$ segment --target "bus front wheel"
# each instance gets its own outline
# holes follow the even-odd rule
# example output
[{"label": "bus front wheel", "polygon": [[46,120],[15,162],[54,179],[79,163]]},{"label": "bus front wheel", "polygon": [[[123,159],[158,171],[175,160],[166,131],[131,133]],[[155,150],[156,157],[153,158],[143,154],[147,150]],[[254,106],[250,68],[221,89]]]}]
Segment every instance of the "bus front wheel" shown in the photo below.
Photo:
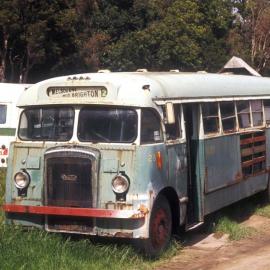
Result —
[{"label": "bus front wheel", "polygon": [[139,249],[144,252],[146,256],[154,258],[157,257],[164,251],[168,248],[170,242],[172,229],[172,215],[170,206],[167,199],[163,195],[159,195],[156,200],[152,209],[150,218],[149,229],[149,238],[142,240],[138,240],[139,245]]}]

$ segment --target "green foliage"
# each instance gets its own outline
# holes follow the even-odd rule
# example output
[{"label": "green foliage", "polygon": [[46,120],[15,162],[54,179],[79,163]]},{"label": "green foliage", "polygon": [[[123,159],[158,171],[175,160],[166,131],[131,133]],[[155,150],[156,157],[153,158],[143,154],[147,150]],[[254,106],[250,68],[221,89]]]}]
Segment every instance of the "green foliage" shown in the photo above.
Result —
[{"label": "green foliage", "polygon": [[246,7],[246,1],[202,0],[151,0],[147,1],[139,0],[97,0],[91,1],[77,0],[67,1],[63,0],[45,1],[21,0],[2,0],[0,14],[0,58],[4,72],[8,81],[18,82],[20,74],[26,82],[35,82],[45,78],[66,74],[94,71],[100,68],[109,68],[113,70],[130,71],[139,68],[147,68],[153,70],[179,69],[185,71],[193,71],[201,69],[215,72],[219,70],[230,57],[234,54],[248,60],[250,48],[245,38],[247,30],[242,27],[243,18],[249,18],[251,10]]},{"label": "green foliage", "polygon": [[[22,76],[23,81],[31,80],[32,76],[46,77],[61,74],[62,70],[68,67],[67,63],[69,58],[76,52],[76,28],[78,23],[76,13],[73,6],[68,6],[64,0],[50,1],[15,0],[11,1],[7,0],[2,0],[0,14],[0,22],[2,49],[3,51],[5,43],[7,47],[7,54],[5,58],[2,52],[2,61],[5,61],[7,70],[6,75],[7,80],[12,81],[18,81],[19,76]],[[47,66],[47,74],[42,74],[40,67]]]},{"label": "green foliage", "polygon": [[144,261],[128,246],[120,246],[111,244],[105,245],[93,244],[88,240],[71,241],[70,239],[64,239],[59,235],[48,234],[44,232],[38,231],[23,232],[20,228],[0,226],[0,268],[5,270],[14,269],[31,269],[35,270],[42,269],[53,269],[57,270],[70,269],[88,269],[108,269],[112,270],[125,269],[149,269],[150,263]]},{"label": "green foliage", "polygon": [[18,227],[0,225],[0,269],[10,270],[17,269],[37,270],[41,269],[62,270],[66,269],[71,270],[75,269],[82,270],[89,270],[108,269],[113,270],[130,269],[135,270],[152,269],[162,260],[167,259],[175,255],[181,248],[177,242],[174,242],[171,247],[162,257],[159,261],[153,261],[146,259],[139,255],[132,249],[130,245],[92,243],[89,238],[79,239],[75,239],[65,238],[58,234],[47,233],[43,231],[33,230],[27,232]]},{"label": "green foliage", "polygon": [[164,70],[172,68],[189,69],[191,70],[200,67],[202,64],[200,55],[201,51],[199,44],[205,33],[205,27],[201,25],[202,17],[199,11],[199,7],[195,1],[186,0],[184,1],[173,1],[172,5],[167,10],[166,16],[160,21],[153,22],[145,29],[130,33],[117,42],[106,47],[102,60],[103,65],[118,70],[132,70],[141,67],[158,70]]},{"label": "green foliage", "polygon": [[261,216],[263,216],[269,218],[270,218],[270,205],[266,205],[261,207],[256,208],[255,213]]},{"label": "green foliage", "polygon": [[[1,207],[4,201],[5,193],[5,183],[6,169],[4,168],[0,168],[0,207]],[[1,225],[4,219],[4,214],[1,210],[0,213],[0,223]]]},{"label": "green foliage", "polygon": [[255,230],[251,228],[247,227],[245,227],[232,220],[227,217],[223,217],[219,219],[214,229],[215,233],[220,234],[220,233],[224,234],[228,234],[230,240],[238,240],[249,237],[253,234],[254,234]]}]

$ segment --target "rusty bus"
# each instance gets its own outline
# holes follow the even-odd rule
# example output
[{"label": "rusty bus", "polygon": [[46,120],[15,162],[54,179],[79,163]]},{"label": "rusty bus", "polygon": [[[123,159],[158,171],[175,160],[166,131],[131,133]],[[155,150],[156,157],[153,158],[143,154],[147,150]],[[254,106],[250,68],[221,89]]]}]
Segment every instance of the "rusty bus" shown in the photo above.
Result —
[{"label": "rusty bus", "polygon": [[18,110],[16,104],[21,94],[28,85],[22,84],[0,83],[0,167],[7,167],[7,162],[9,150],[9,145],[11,141],[15,139],[15,131],[17,126],[18,118]]},{"label": "rusty bus", "polygon": [[206,215],[246,197],[261,191],[269,195],[270,137],[270,79],[248,76],[173,72],[155,73],[150,72],[112,73],[107,72],[75,75],[50,79],[36,84],[23,93],[18,103],[20,110],[20,119],[15,142],[11,144],[10,161],[7,174],[5,211],[8,223],[37,227],[53,232],[77,233],[109,237],[121,237],[133,239],[139,247],[151,256],[157,256],[168,246],[171,235],[180,226],[191,228],[203,222]]}]

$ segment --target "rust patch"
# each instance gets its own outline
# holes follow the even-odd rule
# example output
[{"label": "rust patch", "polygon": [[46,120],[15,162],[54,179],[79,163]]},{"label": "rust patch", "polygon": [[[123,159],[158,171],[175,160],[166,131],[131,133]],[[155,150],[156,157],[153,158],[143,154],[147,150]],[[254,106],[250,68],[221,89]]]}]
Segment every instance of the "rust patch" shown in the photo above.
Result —
[{"label": "rust patch", "polygon": [[149,210],[145,205],[141,204],[138,209],[138,211],[139,211],[145,215],[145,214],[149,213]]},{"label": "rust patch", "polygon": [[239,181],[243,180],[242,172],[237,172],[235,176],[235,181],[237,182],[241,182]]},{"label": "rust patch", "polygon": [[129,233],[125,232],[126,233],[122,232],[117,232],[113,235],[116,237],[121,238],[132,238],[133,237],[133,233]]},{"label": "rust patch", "polygon": [[110,201],[106,203],[105,202],[105,207],[106,209],[121,210],[132,210],[133,208],[133,204],[129,204],[125,202],[114,202]]}]

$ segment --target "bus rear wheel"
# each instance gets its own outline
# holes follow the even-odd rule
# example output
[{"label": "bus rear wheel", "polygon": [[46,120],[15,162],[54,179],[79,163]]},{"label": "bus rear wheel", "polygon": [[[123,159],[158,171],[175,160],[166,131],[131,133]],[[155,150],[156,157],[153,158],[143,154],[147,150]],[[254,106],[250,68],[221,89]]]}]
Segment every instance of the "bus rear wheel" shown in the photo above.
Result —
[{"label": "bus rear wheel", "polygon": [[157,257],[168,248],[170,242],[172,229],[172,215],[170,206],[167,199],[163,195],[159,195],[156,200],[152,209],[150,218],[149,229],[149,239],[139,240],[139,248],[144,252],[146,256],[152,258]]}]

